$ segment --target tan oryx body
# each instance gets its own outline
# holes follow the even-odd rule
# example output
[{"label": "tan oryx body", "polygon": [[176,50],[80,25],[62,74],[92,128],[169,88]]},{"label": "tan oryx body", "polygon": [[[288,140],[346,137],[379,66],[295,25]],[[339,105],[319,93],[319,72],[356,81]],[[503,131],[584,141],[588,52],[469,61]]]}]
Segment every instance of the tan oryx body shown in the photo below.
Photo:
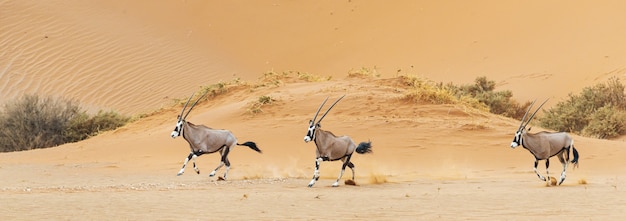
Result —
[{"label": "tan oryx body", "polygon": [[[557,185],[560,185],[566,179],[566,170],[570,161],[570,150],[573,154],[573,158],[571,162],[576,166],[578,165],[578,161],[579,155],[577,151],[574,147],[574,141],[566,132],[547,132],[529,133],[526,127],[543,104],[532,114],[525,123],[525,119],[527,115],[534,103],[534,101],[529,107],[526,113],[522,119],[522,122],[515,135],[513,142],[511,143],[511,147],[514,148],[521,145],[531,153],[535,157],[534,170],[539,178],[544,181],[549,181],[549,159],[556,155],[563,166],[563,170]],[[539,159],[540,160],[546,160],[546,177],[542,176],[537,169]]]},{"label": "tan oryx body", "polygon": [[221,153],[221,162],[210,174],[211,178],[222,166],[226,165],[226,170],[223,177],[225,180],[230,167],[230,163],[228,159],[228,154],[235,145],[246,146],[260,153],[261,151],[254,142],[246,142],[242,144],[238,144],[236,139],[230,131],[226,130],[218,130],[207,127],[203,125],[196,125],[185,120],[187,116],[202,96],[196,100],[184,117],[182,116],[188,103],[193,95],[189,99],[178,117],[178,121],[174,130],[171,134],[172,138],[176,138],[178,136],[182,136],[189,143],[191,151],[177,175],[182,175],[189,160],[193,160],[194,169],[199,175],[199,169],[196,167],[195,158],[203,154],[207,154],[217,152]]},{"label": "tan oryx body", "polygon": [[347,136],[336,136],[331,132],[320,129],[320,123],[333,106],[343,98],[343,96],[332,105],[328,109],[318,122],[314,122],[319,112],[327,100],[328,98],[322,103],[314,117],[310,122],[309,128],[304,140],[306,142],[314,141],[316,145],[316,152],[315,171],[313,177],[308,186],[312,187],[319,178],[319,166],[322,161],[330,161],[341,160],[343,163],[340,175],[332,186],[337,187],[342,176],[345,171],[346,166],[350,168],[352,172],[352,180],[354,181],[355,177],[354,164],[350,162],[351,156],[355,151],[360,154],[371,153],[371,142],[362,142],[357,146],[351,138]]}]

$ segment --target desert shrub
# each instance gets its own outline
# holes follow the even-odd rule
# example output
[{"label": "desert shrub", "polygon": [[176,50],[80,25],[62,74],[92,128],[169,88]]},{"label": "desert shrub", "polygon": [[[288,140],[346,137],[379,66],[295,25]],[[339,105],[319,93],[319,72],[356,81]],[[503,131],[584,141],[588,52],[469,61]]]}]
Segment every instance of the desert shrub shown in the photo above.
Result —
[{"label": "desert shrub", "polygon": [[402,75],[398,77],[404,85],[409,87],[409,90],[404,94],[404,99],[416,102],[423,102],[435,104],[463,104],[477,109],[486,110],[486,106],[478,102],[478,100],[468,96],[456,96],[455,91],[455,86],[451,84],[445,84],[441,83],[437,84],[419,77],[410,75]]},{"label": "desert shrub", "polygon": [[239,85],[243,84],[239,78],[236,78],[230,81],[226,82],[224,82],[220,81],[220,82],[202,87],[201,86],[200,93],[195,96],[200,96],[206,94],[206,96],[210,98],[215,97],[219,95],[224,94],[228,92],[229,86]]},{"label": "desert shrub", "polygon": [[380,75],[378,72],[376,67],[372,68],[363,67],[359,69],[353,69],[349,70],[348,75],[348,77],[361,78],[373,78],[380,77]]},{"label": "desert shrub", "polygon": [[90,117],[84,112],[77,116],[72,119],[64,134],[67,142],[74,142],[82,140],[96,135],[101,132],[106,131],[113,130],[117,128],[125,125],[131,118],[124,116],[112,111],[105,112],[100,110],[94,117]]},{"label": "desert shrub", "polygon": [[570,94],[567,100],[560,102],[552,108],[545,112],[544,116],[539,120],[542,126],[553,130],[571,132],[581,134],[588,136],[603,138],[610,138],[625,133],[624,128],[624,116],[626,112],[626,103],[624,91],[624,85],[616,78],[612,78],[607,82],[584,88],[579,94]]},{"label": "desert shrub", "polygon": [[308,82],[318,82],[327,81],[331,79],[331,77],[329,76],[324,77],[322,76],[311,74],[304,72],[296,72],[298,79]]},{"label": "desert shrub", "polygon": [[[113,129],[126,123],[129,118],[122,117],[112,112],[100,113],[95,117],[91,118],[80,108],[77,102],[65,99],[56,99],[51,97],[41,98],[37,95],[26,95],[6,104],[3,111],[0,115],[0,151],[4,152],[24,150],[49,147],[59,145],[64,143],[77,141],[93,135],[99,131]],[[89,123],[92,126],[84,126]]]},{"label": "desert shrub", "polygon": [[490,81],[485,76],[476,78],[474,84],[472,84],[457,86],[450,84],[446,86],[458,97],[469,97],[477,99],[481,103],[487,106],[490,112],[508,117],[519,119],[524,115],[525,111],[530,104],[530,101],[520,105],[516,100],[512,100],[513,94],[510,90],[500,91],[495,91],[496,87],[495,81]]},{"label": "desert shrub", "polygon": [[252,102],[248,110],[249,113],[254,114],[262,113],[263,112],[262,108],[264,105],[268,105],[274,103],[272,102],[276,101],[275,99],[269,96],[263,95],[264,96],[260,96],[256,102]]},{"label": "desert shrub", "polygon": [[604,139],[618,136],[624,133],[626,129],[626,113],[623,111],[621,111],[611,105],[608,105],[600,108],[591,115],[589,124],[583,129],[582,134],[586,136],[594,137]]}]

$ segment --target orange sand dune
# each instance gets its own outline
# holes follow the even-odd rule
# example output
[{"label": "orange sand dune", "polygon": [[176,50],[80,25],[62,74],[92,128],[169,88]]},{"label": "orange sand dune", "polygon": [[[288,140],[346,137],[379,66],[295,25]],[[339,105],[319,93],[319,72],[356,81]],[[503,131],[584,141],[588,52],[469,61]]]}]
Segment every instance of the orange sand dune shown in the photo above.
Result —
[{"label": "orange sand dune", "polygon": [[543,97],[561,98],[569,93],[615,76],[626,80],[626,47],[622,39],[626,39],[625,1],[607,1],[600,3],[522,2],[478,1],[466,2],[397,1],[393,3],[365,1],[313,1],[309,2],[267,1],[242,2],[236,1],[49,1],[43,2],[5,1],[1,3],[0,36],[0,103],[27,93],[51,94],[80,100],[89,110],[112,109],[130,114],[144,113],[171,104],[172,98],[184,97],[199,86],[239,77],[245,80],[255,80],[262,72],[294,70],[327,76],[341,77],[352,69],[371,68],[388,77],[400,72],[420,75],[436,81],[469,83],[478,76],[487,76],[499,83],[500,88],[513,90],[517,98],[527,100]]},{"label": "orange sand dune", "polygon": [[[444,220],[533,220],[548,217],[564,220],[623,220],[625,166],[624,141],[608,141],[573,136],[581,156],[579,169],[569,169],[563,186],[547,188],[532,171],[533,158],[526,150],[509,148],[518,121],[455,105],[416,104],[400,99],[406,91],[393,76],[410,73],[436,81],[470,82],[478,76],[488,76],[523,100],[545,97],[563,99],[566,94],[612,77],[626,78],[626,59],[624,2],[583,3],[474,1],[466,2],[397,1],[393,3],[366,1],[321,1],[301,2],[279,1],[46,1],[0,1],[0,90],[2,103],[27,93],[48,94],[78,99],[91,111],[108,108],[128,114],[156,112],[129,125],[87,140],[46,149],[0,154],[0,220],[87,219],[178,220],[182,219],[249,220],[321,219]],[[207,175],[219,162],[218,154],[204,155],[196,160],[202,174],[196,175],[190,165],[183,176],[175,176],[189,150],[183,138],[170,138],[180,106],[172,106],[174,99],[183,99],[201,86],[239,77],[254,84],[262,73],[273,70],[278,72],[293,70],[334,77],[326,82],[289,81],[279,86],[233,87],[230,92],[198,105],[187,119],[191,122],[231,130],[240,141],[257,141],[263,155],[239,146],[229,155],[232,166],[228,181],[217,181]],[[347,94],[324,120],[322,127],[339,135],[350,135],[356,142],[372,140],[374,154],[353,156],[357,186],[330,187],[339,173],[340,162],[322,162],[321,178],[313,188],[305,187],[313,173],[315,144],[302,142],[309,120],[324,97],[334,98]],[[247,110],[260,96],[270,96],[277,100],[255,116]],[[381,78],[346,78],[349,69],[374,68]],[[552,177],[559,174],[562,166],[554,159],[549,170]],[[542,161],[540,171],[546,173]]]}]

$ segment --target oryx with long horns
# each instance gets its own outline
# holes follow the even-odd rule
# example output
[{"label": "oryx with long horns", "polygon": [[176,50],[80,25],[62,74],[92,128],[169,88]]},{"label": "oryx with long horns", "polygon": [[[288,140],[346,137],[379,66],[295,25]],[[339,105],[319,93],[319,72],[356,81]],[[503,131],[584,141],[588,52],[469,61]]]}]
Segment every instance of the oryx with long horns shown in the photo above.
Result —
[{"label": "oryx with long horns", "polygon": [[[531,153],[535,157],[534,170],[540,180],[547,181],[550,185],[549,166],[549,159],[556,155],[563,166],[563,170],[557,185],[560,185],[566,179],[566,170],[570,162],[576,167],[578,163],[579,156],[578,152],[574,147],[574,140],[565,132],[548,132],[544,131],[532,134],[528,132],[527,126],[531,121],[535,115],[547,101],[546,99],[530,117],[526,120],[528,114],[535,102],[531,103],[522,119],[519,127],[511,144],[511,149],[521,145]],[[546,160],[546,177],[542,176],[537,170],[538,160]],[[573,154],[573,160],[569,162],[570,150]]]},{"label": "oryx with long horns", "polygon": [[321,127],[320,123],[322,120],[328,113],[345,95],[344,95],[332,104],[316,123],[315,121],[321,109],[329,98],[325,99],[318,109],[313,119],[309,123],[308,131],[304,139],[305,142],[315,141],[316,147],[316,154],[315,169],[313,177],[308,186],[312,187],[319,178],[319,169],[321,161],[330,161],[341,160],[343,163],[341,171],[336,181],[332,186],[337,187],[342,176],[345,170],[346,166],[350,168],[352,172],[352,182],[355,178],[354,164],[350,160],[352,155],[355,151],[360,154],[371,153],[371,142],[361,142],[357,147],[351,138],[347,136],[336,136],[331,132],[320,129]]},{"label": "oryx with long horns", "polygon": [[227,130],[219,130],[210,128],[203,125],[196,125],[187,121],[186,118],[197,103],[204,95],[200,96],[191,106],[185,115],[183,117],[183,114],[189,102],[193,96],[193,93],[184,106],[178,118],[175,128],[171,134],[171,138],[175,138],[181,136],[189,143],[191,151],[177,175],[182,175],[189,160],[193,160],[194,170],[199,174],[199,169],[196,167],[195,158],[203,154],[208,154],[218,152],[221,154],[221,162],[208,176],[214,176],[219,169],[225,165],[226,165],[226,170],[223,176],[225,180],[230,167],[230,163],[228,159],[228,155],[235,145],[246,146],[260,153],[261,151],[254,142],[249,141],[242,144],[239,144],[233,134]]}]

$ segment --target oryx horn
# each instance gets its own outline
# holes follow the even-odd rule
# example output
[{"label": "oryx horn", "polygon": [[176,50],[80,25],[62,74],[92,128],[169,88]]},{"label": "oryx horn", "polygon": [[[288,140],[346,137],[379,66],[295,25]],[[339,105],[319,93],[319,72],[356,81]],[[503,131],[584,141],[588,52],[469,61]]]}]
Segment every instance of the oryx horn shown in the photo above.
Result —
[{"label": "oryx horn", "polygon": [[[187,115],[188,116],[192,109],[193,109],[200,99],[204,97],[207,93],[206,93],[202,95],[192,104],[192,105],[185,115],[182,119],[186,119]],[[191,97],[190,98],[191,100]]]},{"label": "oryx horn", "polygon": [[334,102],[324,114],[317,123],[318,125],[322,120],[329,112],[344,96],[345,98],[345,95],[343,95],[343,96],[338,99],[338,100]]},{"label": "oryx horn", "polygon": [[522,129],[523,126],[528,113],[529,113],[529,112],[536,101],[536,98],[528,107],[528,108],[523,117],[521,120],[520,126],[519,126],[518,130]]},{"label": "oryx horn", "polygon": [[327,101],[329,97],[327,97],[322,103],[318,109],[315,115],[314,116],[313,120],[312,121],[312,122],[316,122],[315,121],[320,111],[324,105]]},{"label": "oryx horn", "polygon": [[[522,122],[522,126],[521,124],[520,129],[523,128],[525,128],[531,121],[535,115],[541,108],[549,99],[546,99],[533,113],[526,122],[525,125],[523,120]],[[527,111],[526,115],[528,113]],[[530,107],[529,108],[530,110]]]},{"label": "oryx horn", "polygon": [[194,94],[195,96],[195,91],[189,98],[187,102],[185,104],[179,115],[179,117],[182,117],[187,106],[193,96]]}]

